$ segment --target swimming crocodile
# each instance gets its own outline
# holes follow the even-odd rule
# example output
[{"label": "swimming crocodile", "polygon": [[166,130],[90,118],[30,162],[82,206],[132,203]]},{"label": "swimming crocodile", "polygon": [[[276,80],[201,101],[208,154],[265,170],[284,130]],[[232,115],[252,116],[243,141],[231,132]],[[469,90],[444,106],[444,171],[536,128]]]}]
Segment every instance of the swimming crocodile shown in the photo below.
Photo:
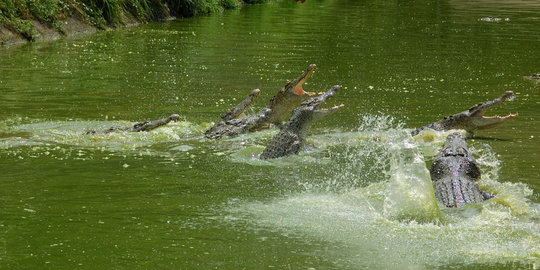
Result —
[{"label": "swimming crocodile", "polygon": [[259,89],[253,90],[247,98],[221,116],[221,119],[205,132],[205,137],[213,139],[218,139],[224,136],[234,136],[240,134],[267,128],[272,124],[280,124],[286,120],[292,110],[311,96],[317,93],[305,92],[302,86],[313,73],[316,69],[316,64],[311,64],[300,76],[288,82],[270,101],[265,107],[260,110],[256,114],[240,118],[240,116],[246,108],[250,107],[254,100],[260,93]]},{"label": "swimming crocodile", "polygon": [[480,103],[477,104],[465,111],[445,117],[441,120],[421,127],[411,132],[411,136],[415,136],[425,129],[432,129],[438,131],[456,129],[463,129],[470,133],[473,133],[477,130],[491,128],[499,125],[506,121],[514,118],[518,116],[518,113],[514,114],[509,114],[503,117],[499,116],[486,117],[484,114],[487,110],[494,106],[502,104],[505,100],[513,99],[515,96],[512,91],[507,91],[499,97],[493,100]]},{"label": "swimming crocodile", "polygon": [[479,189],[476,183],[481,178],[481,173],[472,154],[469,152],[467,143],[462,135],[458,133],[453,133],[448,136],[441,150],[434,160],[430,169],[430,173],[435,193],[436,199],[448,207],[461,207],[469,203],[478,203],[494,197],[494,196]]},{"label": "swimming crocodile", "polygon": [[535,80],[540,81],[540,73],[535,73],[530,76],[525,76],[526,79],[531,80]]},{"label": "swimming crocodile", "polygon": [[88,131],[84,133],[84,135],[105,134],[118,131],[125,131],[134,132],[149,131],[164,125],[168,124],[169,122],[178,120],[180,116],[177,114],[173,114],[168,117],[152,121],[145,121],[137,123],[131,126],[113,127],[104,130],[98,131],[92,130],[94,131]]},{"label": "swimming crocodile", "polygon": [[272,140],[258,158],[265,160],[293,155],[298,153],[305,141],[306,134],[311,124],[315,121],[327,115],[344,106],[343,104],[327,109],[319,109],[319,105],[323,103],[329,98],[333,96],[340,87],[336,85],[326,92],[316,97],[311,98],[305,101],[297,108],[293,112],[292,116],[277,135]]},{"label": "swimming crocodile", "polygon": [[510,18],[504,18],[496,17],[488,16],[490,17],[485,17],[478,19],[479,21],[492,22],[499,22],[504,20],[505,21],[510,21]]}]

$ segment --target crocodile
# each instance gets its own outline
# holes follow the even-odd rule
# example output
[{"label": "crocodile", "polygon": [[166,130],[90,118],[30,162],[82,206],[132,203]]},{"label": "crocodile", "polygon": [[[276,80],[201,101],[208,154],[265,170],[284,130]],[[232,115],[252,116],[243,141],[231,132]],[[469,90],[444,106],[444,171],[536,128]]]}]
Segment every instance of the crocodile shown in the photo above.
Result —
[{"label": "crocodile", "polygon": [[469,203],[478,203],[494,197],[493,195],[479,189],[476,183],[481,178],[481,172],[474,158],[470,152],[464,136],[458,133],[451,133],[447,138],[441,150],[434,160],[430,169],[430,173],[433,184],[436,199],[442,203],[447,207],[462,207]]},{"label": "crocodile", "polygon": [[252,90],[248,97],[222,115],[220,120],[207,130],[205,132],[205,137],[212,139],[219,139],[226,135],[230,137],[245,133],[255,131],[266,128],[269,128],[271,124],[280,124],[285,121],[293,109],[312,96],[316,95],[316,93],[304,91],[303,86],[307,79],[311,77],[316,68],[316,64],[311,64],[300,76],[288,82],[269,102],[266,106],[261,109],[255,114],[249,116],[241,117],[246,108],[250,107],[256,97],[260,95],[260,89]]},{"label": "crocodile", "polygon": [[145,121],[137,123],[131,126],[111,127],[107,129],[99,131],[94,130],[85,132],[84,135],[106,134],[119,131],[138,132],[145,131],[149,131],[159,127],[167,124],[172,121],[176,121],[181,117],[177,114],[173,114],[168,117],[156,120],[150,121]]},{"label": "crocodile", "polygon": [[540,81],[540,73],[535,73],[529,76],[525,76],[525,78],[529,80],[533,80]]},{"label": "crocodile", "polygon": [[305,141],[306,134],[311,124],[315,121],[331,113],[344,106],[343,104],[327,109],[320,109],[319,105],[323,103],[329,98],[333,96],[340,87],[341,86],[335,85],[326,92],[316,97],[311,98],[303,102],[298,108],[294,109],[292,116],[276,136],[275,135],[263,152],[260,154],[259,158],[264,160],[278,158],[293,155],[298,153],[302,147]]},{"label": "crocodile", "polygon": [[515,96],[512,91],[507,91],[499,97],[493,100],[476,104],[467,110],[462,112],[445,117],[441,120],[418,128],[411,132],[411,136],[415,136],[425,129],[432,129],[438,131],[457,129],[462,129],[472,134],[477,130],[492,128],[518,116],[518,113],[513,114],[509,114],[503,117],[499,116],[486,117],[484,114],[487,110],[494,106],[502,104],[504,101],[513,99]]},{"label": "crocodile", "polygon": [[504,20],[505,21],[510,21],[510,18],[504,18],[496,17],[488,16],[490,17],[485,17],[478,19],[479,21],[492,22],[499,22]]}]

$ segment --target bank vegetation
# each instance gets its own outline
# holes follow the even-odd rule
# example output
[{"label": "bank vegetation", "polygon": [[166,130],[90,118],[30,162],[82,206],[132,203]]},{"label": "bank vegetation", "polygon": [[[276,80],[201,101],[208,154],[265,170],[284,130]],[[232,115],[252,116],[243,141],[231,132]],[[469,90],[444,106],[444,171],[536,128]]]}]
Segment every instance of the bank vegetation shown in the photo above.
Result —
[{"label": "bank vegetation", "polygon": [[7,43],[11,40],[21,39],[31,41],[49,36],[58,36],[65,35],[75,32],[89,31],[93,29],[103,29],[138,23],[165,20],[176,17],[188,17],[217,12],[227,9],[233,9],[245,4],[263,3],[268,0],[0,0],[0,43]]}]

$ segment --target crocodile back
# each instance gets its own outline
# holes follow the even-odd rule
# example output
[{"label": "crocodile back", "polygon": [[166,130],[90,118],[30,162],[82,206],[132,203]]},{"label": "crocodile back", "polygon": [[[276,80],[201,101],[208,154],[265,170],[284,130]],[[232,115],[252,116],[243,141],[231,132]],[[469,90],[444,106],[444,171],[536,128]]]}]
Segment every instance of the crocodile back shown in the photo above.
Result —
[{"label": "crocodile back", "polygon": [[272,140],[267,146],[261,154],[259,159],[271,159],[276,158],[293,155],[298,153],[303,143],[303,139],[295,133],[291,132],[287,130],[281,130]]},{"label": "crocodile back", "polygon": [[441,202],[447,207],[461,207],[469,203],[479,203],[483,201],[484,197],[482,193],[479,189],[477,185],[467,177],[460,176],[456,178],[448,177],[433,182],[436,199]]},{"label": "crocodile back", "polygon": [[442,149],[434,160],[430,169],[430,173],[435,193],[437,200],[441,202],[448,207],[461,207],[469,203],[479,203],[486,199],[490,198],[490,194],[481,191],[478,187],[476,183],[481,177],[480,171],[473,156],[469,151],[463,136],[457,133],[449,135]]}]

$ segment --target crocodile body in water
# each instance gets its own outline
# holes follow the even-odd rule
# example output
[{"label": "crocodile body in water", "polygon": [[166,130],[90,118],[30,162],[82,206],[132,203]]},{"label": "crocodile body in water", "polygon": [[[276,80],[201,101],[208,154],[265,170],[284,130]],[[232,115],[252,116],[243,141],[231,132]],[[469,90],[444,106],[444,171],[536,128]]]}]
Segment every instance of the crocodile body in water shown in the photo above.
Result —
[{"label": "crocodile body in water", "polygon": [[430,169],[430,173],[435,193],[437,200],[441,202],[448,207],[461,207],[469,203],[478,203],[493,197],[494,196],[479,189],[476,183],[480,178],[481,173],[472,154],[470,153],[464,137],[458,133],[453,133],[448,136],[441,150],[434,160]]},{"label": "crocodile body in water", "polygon": [[286,120],[292,110],[311,96],[317,93],[305,92],[302,86],[313,73],[317,65],[311,64],[304,73],[289,82],[271,99],[269,103],[256,114],[240,118],[240,116],[246,108],[250,107],[254,100],[260,93],[259,89],[253,90],[247,98],[221,116],[221,119],[205,132],[205,137],[212,139],[219,139],[225,136],[233,136],[262,129],[267,128],[272,124],[280,124]]},{"label": "crocodile body in water", "polygon": [[177,114],[173,114],[168,117],[161,119],[150,121],[145,121],[137,123],[131,126],[113,127],[104,130],[98,131],[92,130],[94,131],[88,131],[84,133],[84,135],[105,134],[113,132],[121,131],[138,132],[145,131],[149,131],[164,125],[168,124],[169,122],[178,120],[181,117]]},{"label": "crocodile body in water", "polygon": [[540,73],[535,73],[529,76],[525,76],[525,79],[536,81],[539,81],[540,83]]},{"label": "crocodile body in water", "polygon": [[494,106],[502,104],[505,101],[516,97],[512,91],[507,91],[499,97],[493,100],[480,103],[477,104],[465,111],[445,117],[441,120],[421,127],[411,132],[412,136],[418,135],[422,131],[426,129],[432,129],[438,131],[456,129],[463,129],[470,133],[474,133],[477,130],[491,128],[497,126],[510,119],[512,119],[518,116],[518,114],[510,114],[504,117],[498,116],[487,117],[483,115],[487,110]]},{"label": "crocodile body in water", "polygon": [[319,105],[323,103],[337,91],[341,87],[336,85],[326,92],[317,97],[311,98],[305,101],[297,108],[293,112],[292,116],[277,135],[272,140],[258,158],[263,159],[270,159],[293,155],[298,153],[305,141],[306,134],[311,124],[318,119],[327,115],[344,106],[343,104],[327,109],[320,109]]}]

